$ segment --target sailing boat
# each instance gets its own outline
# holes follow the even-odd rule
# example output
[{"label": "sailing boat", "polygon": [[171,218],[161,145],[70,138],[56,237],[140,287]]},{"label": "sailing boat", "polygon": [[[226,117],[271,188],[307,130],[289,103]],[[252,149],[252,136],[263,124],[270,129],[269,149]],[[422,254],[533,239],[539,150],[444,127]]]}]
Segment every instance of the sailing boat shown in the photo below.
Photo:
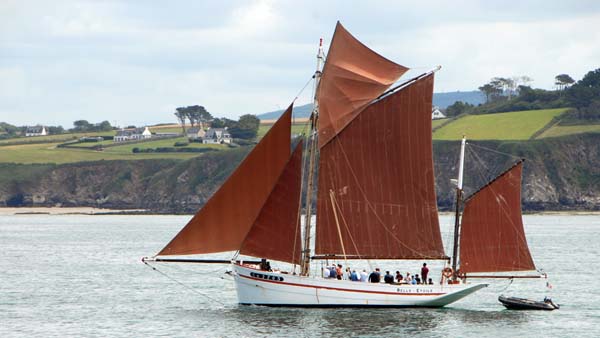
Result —
[{"label": "sailing boat", "polygon": [[[482,283],[467,283],[463,274],[458,274],[456,264],[436,285],[398,285],[360,282],[323,278],[311,268],[311,262],[354,260],[450,260],[444,251],[439,225],[434,182],[431,123],[434,71],[427,72],[389,89],[408,69],[381,56],[358,41],[338,21],[325,62],[321,42],[317,57],[316,86],[310,134],[296,143],[291,140],[292,103],[221,187],[179,233],[155,256],[144,261],[171,262],[204,262],[231,263],[239,303],[274,306],[333,306],[402,307],[407,306],[442,307],[487,286]],[[479,262],[472,240],[482,242],[485,235],[478,232],[480,218],[469,216],[479,197],[475,197],[467,205],[460,245],[462,250],[461,272],[488,271],[489,261]],[[169,257],[236,251],[231,261],[182,259]],[[242,255],[290,263],[291,271],[273,271],[263,264],[238,258]],[[311,248],[313,189],[317,189],[314,248]],[[492,256],[492,268],[506,269],[509,264]],[[502,242],[496,249],[510,261],[513,251],[504,249]],[[303,199],[305,207],[304,229],[301,230],[301,209]],[[521,210],[515,201],[505,206]]]}]

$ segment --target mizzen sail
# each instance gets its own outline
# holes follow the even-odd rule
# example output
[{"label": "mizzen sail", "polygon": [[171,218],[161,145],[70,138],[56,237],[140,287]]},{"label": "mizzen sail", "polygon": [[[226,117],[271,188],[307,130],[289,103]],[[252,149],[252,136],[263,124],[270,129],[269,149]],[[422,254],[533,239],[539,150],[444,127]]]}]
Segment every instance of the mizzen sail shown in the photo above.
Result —
[{"label": "mizzen sail", "polygon": [[535,266],[530,253],[525,236],[522,220],[521,207],[521,190],[522,160],[466,200],[461,223],[460,246],[460,272],[464,273],[477,272],[501,272],[535,270]]},{"label": "mizzen sail", "polygon": [[338,22],[332,40],[317,93],[319,105],[319,146],[322,147],[326,144],[357,116],[359,112],[373,100],[382,94],[385,90],[402,76],[408,69],[381,56],[367,47],[355,38]]},{"label": "mizzen sail", "polygon": [[[370,105],[359,113],[346,127],[321,149],[319,163],[319,187],[317,205],[316,255],[346,255],[366,258],[393,259],[428,258],[445,258],[439,227],[434,180],[431,129],[431,111],[434,77],[430,74]],[[330,197],[330,190],[334,192],[335,202]],[[336,223],[335,212],[340,217]]]},{"label": "mizzen sail", "polygon": [[300,262],[301,252],[300,224],[299,219],[300,205],[302,157],[302,142],[299,142],[262,209],[243,242],[240,253],[251,256],[260,257],[297,264]]},{"label": "mizzen sail", "polygon": [[290,157],[291,122],[292,106],[290,106],[256,146],[252,150],[228,179],[206,204],[173,239],[157,255],[184,255],[209,253],[238,250],[246,237],[282,173]]}]

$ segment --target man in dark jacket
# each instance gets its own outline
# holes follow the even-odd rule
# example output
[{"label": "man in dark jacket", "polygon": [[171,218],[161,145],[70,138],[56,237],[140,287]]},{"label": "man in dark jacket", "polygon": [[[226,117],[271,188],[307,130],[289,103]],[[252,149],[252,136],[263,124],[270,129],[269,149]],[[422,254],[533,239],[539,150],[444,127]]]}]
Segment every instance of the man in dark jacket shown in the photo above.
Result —
[{"label": "man in dark jacket", "polygon": [[387,284],[393,284],[394,280],[394,276],[389,273],[391,272],[387,271],[386,270],[386,275],[384,277],[384,282]]},{"label": "man in dark jacket", "polygon": [[376,268],[374,272],[372,272],[369,276],[369,282],[374,283],[379,283],[381,278],[380,273],[380,269],[378,268]]}]

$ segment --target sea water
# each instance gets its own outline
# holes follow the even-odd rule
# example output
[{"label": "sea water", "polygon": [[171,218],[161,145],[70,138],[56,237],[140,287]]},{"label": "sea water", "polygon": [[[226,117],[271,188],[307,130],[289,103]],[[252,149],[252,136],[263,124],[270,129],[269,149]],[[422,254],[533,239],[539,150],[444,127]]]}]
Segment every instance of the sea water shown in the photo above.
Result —
[{"label": "sea water", "polygon": [[[274,308],[237,305],[234,283],[226,273],[228,266],[189,264],[156,264],[157,272],[143,264],[139,258],[158,252],[188,220],[190,216],[152,216],[18,215],[0,217],[0,248],[3,254],[0,260],[0,337],[156,337],[252,337],[259,336],[304,337],[320,336],[331,337],[490,337],[596,337],[600,336],[600,289],[598,256],[600,252],[600,215],[526,215],[524,219],[529,245],[536,265],[549,273],[549,279],[515,280],[512,284],[503,280],[492,280],[490,287],[442,309],[316,309]],[[497,300],[499,294],[538,298],[549,296],[562,307],[556,311],[513,311],[504,309]],[[378,262],[383,269],[419,272],[420,262],[389,262]],[[441,217],[445,245],[449,243],[450,217]],[[431,274],[439,274],[438,262],[430,262]]]}]

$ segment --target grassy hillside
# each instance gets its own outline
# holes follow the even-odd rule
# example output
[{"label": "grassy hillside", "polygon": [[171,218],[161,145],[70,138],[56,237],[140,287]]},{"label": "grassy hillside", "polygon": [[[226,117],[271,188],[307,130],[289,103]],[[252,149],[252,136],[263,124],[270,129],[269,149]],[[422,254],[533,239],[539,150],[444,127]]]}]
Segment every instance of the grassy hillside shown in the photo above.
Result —
[{"label": "grassy hillside", "polygon": [[439,126],[448,121],[448,119],[437,119],[432,121],[432,128],[435,128]]},{"label": "grassy hillside", "polygon": [[[187,159],[198,156],[200,154],[188,153],[139,153],[135,154],[123,148],[101,151],[85,149],[59,148],[55,147],[60,143],[53,143],[51,144],[40,144],[9,146],[2,147],[0,151],[0,163],[21,163],[25,164],[34,163],[56,163],[56,164],[77,162],[107,160],[123,160],[160,159]],[[138,148],[141,145],[137,144]]]},{"label": "grassy hillside", "polygon": [[60,134],[43,136],[25,137],[19,137],[1,140],[0,141],[0,146],[19,144],[51,143],[54,142],[60,143],[69,141],[76,140],[82,137],[112,136],[113,136],[117,133],[114,131],[103,132],[96,132],[76,133]]},{"label": "grassy hillside", "polygon": [[439,129],[433,134],[433,138],[437,140],[458,140],[465,134],[469,139],[484,140],[527,140],[539,130],[551,122],[553,118],[565,112],[567,108],[560,108],[556,109],[551,109],[524,111],[481,115],[468,115],[458,119]]},{"label": "grassy hillside", "polygon": [[554,137],[558,137],[567,135],[583,133],[591,132],[596,133],[600,133],[600,124],[592,124],[590,125],[581,125],[565,126],[557,125],[553,126],[541,134],[538,138]]},{"label": "grassy hillside", "polygon": [[[291,133],[294,134],[299,134],[303,132],[307,132],[309,130],[310,126],[306,123],[294,123],[296,124],[292,124]],[[258,137],[260,138],[265,135],[267,131],[271,128],[272,124],[261,124],[259,127],[258,133]]]}]

